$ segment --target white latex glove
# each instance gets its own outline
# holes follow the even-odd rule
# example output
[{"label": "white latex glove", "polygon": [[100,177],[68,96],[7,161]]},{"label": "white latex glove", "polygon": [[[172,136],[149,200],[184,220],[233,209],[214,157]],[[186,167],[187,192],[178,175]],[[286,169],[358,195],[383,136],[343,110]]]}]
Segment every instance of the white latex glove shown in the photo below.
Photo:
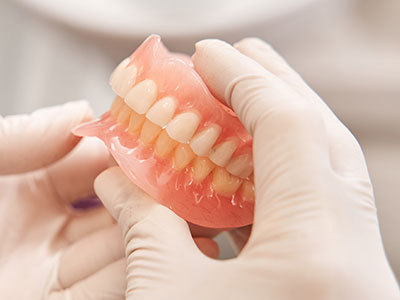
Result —
[{"label": "white latex glove", "polygon": [[37,111],[30,115],[0,117],[0,299],[123,299],[126,285],[126,266],[123,243],[120,230],[104,207],[78,212],[69,208],[71,202],[94,194],[93,185],[94,178],[108,166],[108,152],[102,143],[95,140],[84,140],[74,149],[79,140],[70,133],[71,129],[80,123],[91,118],[91,110],[86,102],[80,101]]},{"label": "white latex glove", "polygon": [[[371,184],[362,152],[356,140],[325,104],[282,59],[265,43],[256,39],[246,39],[235,45],[238,50],[219,40],[207,40],[197,43],[194,58],[195,67],[215,96],[233,108],[254,139],[254,160],[256,197],[255,218],[250,238],[237,258],[225,261],[217,261],[206,257],[195,247],[186,223],[171,211],[155,202],[131,183],[117,167],[106,170],[95,180],[95,191],[122,228],[126,249],[128,268],[127,299],[296,299],[300,300],[321,299],[400,299],[398,288],[385,255],[381,240]],[[248,237],[241,231],[242,241]]]}]

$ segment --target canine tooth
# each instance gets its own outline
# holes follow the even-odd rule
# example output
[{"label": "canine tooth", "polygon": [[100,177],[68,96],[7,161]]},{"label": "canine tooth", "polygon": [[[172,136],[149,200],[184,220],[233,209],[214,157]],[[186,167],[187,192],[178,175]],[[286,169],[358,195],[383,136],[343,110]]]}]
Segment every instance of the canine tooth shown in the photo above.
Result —
[{"label": "canine tooth", "polygon": [[145,120],[145,116],[143,115],[137,114],[135,111],[131,110],[131,115],[130,115],[128,131],[129,133],[133,134],[139,131],[141,128]]},{"label": "canine tooth", "polygon": [[123,105],[120,110],[117,117],[117,121],[122,124],[127,125],[128,125],[131,112],[131,110],[128,106],[124,105]]},{"label": "canine tooth", "polygon": [[177,101],[175,98],[171,97],[168,96],[163,98],[155,103],[146,114],[146,118],[161,127],[164,127],[172,118],[174,114],[177,107]]},{"label": "canine tooth", "polygon": [[195,157],[195,155],[188,144],[179,144],[175,149],[174,153],[173,164],[174,169],[175,169],[179,171],[186,167]]},{"label": "canine tooth", "polygon": [[191,149],[192,147],[193,152],[199,156],[206,156],[209,154],[210,150],[215,143],[219,136],[221,131],[221,127],[215,124],[214,124],[203,130],[195,135],[192,139],[190,143]]},{"label": "canine tooth", "polygon": [[214,168],[216,166],[206,157],[196,157],[193,162],[192,165],[192,175],[195,182],[198,183],[202,182],[210,173]]},{"label": "canine tooth", "polygon": [[232,155],[236,149],[238,145],[239,142],[237,138],[231,138],[217,145],[211,149],[211,153],[209,155],[210,160],[220,167],[224,167],[229,161]]},{"label": "canine tooth", "polygon": [[252,155],[250,154],[243,154],[235,157],[231,159],[231,161],[227,164],[226,169],[227,171],[233,175],[237,176],[241,178],[246,178],[252,174],[253,170],[253,164]]},{"label": "canine tooth", "polygon": [[136,66],[132,64],[133,65],[128,66],[129,62],[129,58],[128,58],[122,62],[121,63],[121,68],[117,67],[116,72],[116,73],[112,75],[110,81],[112,88],[116,94],[123,98],[125,97],[128,92],[130,88],[132,88],[135,83],[137,74],[137,68]]},{"label": "canine tooth", "polygon": [[199,116],[196,112],[192,111],[188,111],[178,115],[168,123],[166,127],[166,131],[170,137],[177,141],[181,143],[185,143],[189,141],[198,127],[200,120]]},{"label": "canine tooth", "polygon": [[123,99],[118,96],[116,96],[114,100],[110,109],[110,112],[112,116],[117,116],[121,108],[124,104],[124,103]]},{"label": "canine tooth", "polygon": [[128,106],[139,114],[145,114],[151,106],[155,100],[157,95],[157,87],[154,81],[149,79],[145,79],[137,84],[126,94],[125,101]]},{"label": "canine tooth", "polygon": [[245,180],[242,184],[239,190],[243,200],[248,201],[254,201],[255,199],[255,191],[254,184],[249,181]]},{"label": "canine tooth", "polygon": [[144,144],[149,145],[154,142],[154,141],[157,137],[161,131],[162,129],[161,127],[157,125],[150,121],[151,120],[146,119],[144,122],[141,132],[140,137],[141,140]]},{"label": "canine tooth", "polygon": [[212,185],[214,189],[217,193],[222,195],[228,197],[232,196],[239,188],[242,182],[243,181],[239,178],[228,173],[225,169],[220,167],[216,167],[213,172],[213,178]]},{"label": "canine tooth", "polygon": [[170,153],[178,144],[178,142],[169,137],[169,136],[166,131],[162,131],[160,135],[158,137],[156,141],[155,150],[156,155],[161,158],[166,158]]}]

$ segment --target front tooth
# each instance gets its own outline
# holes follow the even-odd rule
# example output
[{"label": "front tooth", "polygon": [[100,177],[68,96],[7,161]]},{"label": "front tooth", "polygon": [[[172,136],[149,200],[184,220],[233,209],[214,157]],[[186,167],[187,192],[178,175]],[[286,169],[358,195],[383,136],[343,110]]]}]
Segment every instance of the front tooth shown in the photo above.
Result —
[{"label": "front tooth", "polygon": [[220,134],[221,130],[221,127],[215,124],[214,124],[203,130],[195,135],[192,139],[190,143],[190,145],[194,153],[195,153],[199,156],[206,156],[209,154],[210,150],[218,138]]},{"label": "front tooth", "polygon": [[112,116],[117,116],[120,110],[124,104],[124,103],[123,99],[118,96],[116,96],[114,100],[110,109],[110,112]]},{"label": "front tooth", "polygon": [[176,110],[178,104],[176,99],[168,96],[168,97],[163,98],[154,104],[146,114],[146,118],[161,127],[164,127],[172,118]]},{"label": "front tooth", "polygon": [[200,121],[199,114],[194,111],[188,111],[190,112],[185,112],[178,115],[171,121],[167,124],[166,128],[166,132],[168,133],[170,137],[177,141],[181,143],[187,143],[191,138],[196,130],[198,126]]},{"label": "front tooth", "polygon": [[170,138],[166,131],[163,130],[156,140],[155,151],[156,155],[161,158],[166,158],[169,154],[178,144],[178,142]]},{"label": "front tooth", "polygon": [[174,153],[173,164],[174,169],[178,171],[182,170],[184,168],[195,158],[195,155],[188,144],[179,144],[176,148]]},{"label": "front tooth", "polygon": [[245,180],[242,184],[240,188],[240,195],[241,195],[243,200],[246,201],[254,201],[255,199],[255,191],[254,184],[249,181]]},{"label": "front tooth", "polygon": [[141,141],[145,144],[148,145],[152,144],[159,134],[161,132],[162,128],[159,126],[150,121],[151,120],[146,119],[143,125],[140,136]]},{"label": "front tooth", "polygon": [[128,58],[121,63],[123,67],[120,70],[118,65],[116,72],[117,73],[113,74],[110,81],[112,88],[116,94],[123,98],[125,98],[125,97],[128,92],[133,86],[135,84],[137,73],[137,67],[134,65],[127,66],[126,61],[127,60],[129,65],[129,58]]},{"label": "front tooth", "polygon": [[131,110],[128,106],[124,105],[123,105],[120,110],[117,117],[117,121],[122,124],[127,125],[128,125],[131,112]]},{"label": "front tooth", "polygon": [[139,83],[134,86],[127,94],[125,98],[125,101],[128,106],[139,114],[145,114],[151,106],[155,100],[157,95],[157,87],[154,81],[149,79],[145,79]]},{"label": "front tooth", "polygon": [[111,85],[112,86],[116,84],[116,80],[117,76],[119,78],[121,73],[123,70],[123,69],[127,67],[130,61],[130,57],[126,58],[122,61],[120,63],[115,69],[112,73],[110,77],[109,82]]},{"label": "front tooth", "polygon": [[216,166],[206,157],[196,157],[193,162],[192,165],[192,176],[195,183],[199,183],[203,181],[210,173],[214,168]]},{"label": "front tooth", "polygon": [[239,178],[228,173],[224,168],[218,167],[214,169],[213,174],[213,180],[212,184],[214,191],[223,196],[229,197],[233,195],[239,188],[242,182],[243,181]]},{"label": "front tooth", "polygon": [[134,134],[138,132],[141,128],[145,120],[145,116],[143,115],[137,114],[135,111],[131,110],[131,112],[129,122],[128,132],[132,134]]},{"label": "front tooth", "polygon": [[228,163],[232,155],[236,149],[238,145],[239,142],[237,138],[231,138],[217,145],[212,149],[210,154],[209,156],[210,160],[214,162],[217,166],[223,167]]},{"label": "front tooth", "polygon": [[250,154],[243,154],[235,157],[231,159],[231,160],[226,167],[226,170],[233,175],[237,176],[241,178],[246,178],[252,174],[253,170],[253,164],[252,155]]}]

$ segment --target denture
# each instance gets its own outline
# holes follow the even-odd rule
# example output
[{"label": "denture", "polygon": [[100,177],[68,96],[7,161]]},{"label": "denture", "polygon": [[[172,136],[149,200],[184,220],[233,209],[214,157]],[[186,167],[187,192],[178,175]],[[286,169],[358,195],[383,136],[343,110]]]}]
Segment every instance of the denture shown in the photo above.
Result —
[{"label": "denture", "polygon": [[73,131],[80,136],[96,136],[102,139],[120,167],[131,180],[158,201],[189,222],[206,227],[227,228],[244,226],[252,223],[255,196],[253,178],[252,139],[232,110],[215,99],[194,69],[190,58],[183,55],[170,53],[163,45],[159,37],[153,35],[148,38],[132,55],[121,62],[111,75],[110,84],[116,95],[110,109],[100,119],[82,125]]}]

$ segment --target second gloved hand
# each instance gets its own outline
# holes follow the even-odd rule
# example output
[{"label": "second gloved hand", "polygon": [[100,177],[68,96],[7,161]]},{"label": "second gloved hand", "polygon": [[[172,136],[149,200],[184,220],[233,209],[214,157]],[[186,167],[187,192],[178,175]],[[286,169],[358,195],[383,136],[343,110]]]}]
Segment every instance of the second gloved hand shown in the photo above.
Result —
[{"label": "second gloved hand", "polygon": [[222,41],[208,40],[197,43],[194,58],[194,66],[215,96],[233,108],[254,139],[253,149],[256,196],[255,218],[250,238],[236,260],[219,261],[208,258],[199,251],[190,234],[187,223],[168,209],[155,202],[130,182],[118,167],[107,170],[96,179],[95,188],[98,195],[122,228],[125,243],[128,267],[126,295],[128,299],[288,299],[308,300],[313,299],[399,299],[398,288],[383,251],[372,189],[363,155],[356,140],[325,104],[271,48],[260,40],[248,39],[237,44],[235,49]]}]

